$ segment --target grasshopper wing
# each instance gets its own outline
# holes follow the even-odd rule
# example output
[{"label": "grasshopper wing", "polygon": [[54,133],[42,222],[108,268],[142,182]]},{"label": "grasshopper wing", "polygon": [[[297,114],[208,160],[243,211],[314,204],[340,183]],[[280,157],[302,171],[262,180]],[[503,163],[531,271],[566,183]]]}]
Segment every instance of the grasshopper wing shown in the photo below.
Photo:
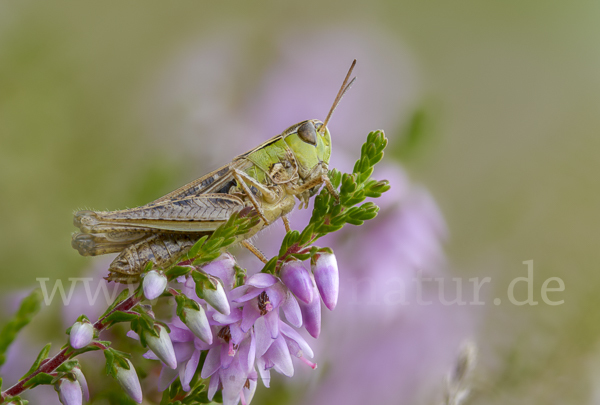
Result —
[{"label": "grasshopper wing", "polygon": [[232,214],[244,208],[244,204],[240,198],[225,194],[201,194],[176,199],[166,200],[130,209],[106,212],[81,211],[75,214],[74,223],[84,234],[93,234],[121,232],[150,232],[155,231],[188,232],[200,232],[213,231],[220,225],[228,220]]},{"label": "grasshopper wing", "polygon": [[235,159],[234,161],[185,185],[154,201],[148,205],[156,204],[171,200],[176,200],[190,196],[199,196],[207,194],[225,194],[229,192],[230,187],[236,184],[233,175],[233,169],[237,169],[243,171],[252,166],[252,162],[245,159]]}]

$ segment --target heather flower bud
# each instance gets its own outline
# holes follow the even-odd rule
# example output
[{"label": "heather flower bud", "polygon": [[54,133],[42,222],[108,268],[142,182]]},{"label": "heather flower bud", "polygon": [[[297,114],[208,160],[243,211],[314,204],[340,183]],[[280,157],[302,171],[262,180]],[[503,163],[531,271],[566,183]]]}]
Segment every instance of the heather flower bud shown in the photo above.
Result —
[{"label": "heather flower bud", "polygon": [[134,367],[131,362],[127,359],[124,360],[129,364],[129,369],[122,368],[118,365],[116,365],[117,372],[115,377],[123,389],[133,400],[139,404],[141,404],[143,399],[142,392],[139,380],[136,372]]},{"label": "heather flower bud", "polygon": [[219,278],[222,282],[225,287],[229,289],[233,288],[235,273],[235,268],[236,262],[232,255],[228,253],[224,253],[213,261],[207,263],[202,266],[202,270],[206,273]]},{"label": "heather flower bud", "polygon": [[82,393],[83,394],[83,398],[85,401],[89,401],[89,392],[88,385],[86,379],[84,375],[79,367],[75,367],[71,370],[75,376],[78,383],[80,384]]},{"label": "heather flower bud", "polygon": [[168,279],[161,270],[161,272],[154,270],[147,273],[144,277],[143,282],[143,286],[144,296],[149,300],[153,300],[159,297],[164,291],[167,286]]},{"label": "heather flower bud", "polygon": [[[309,304],[307,304],[301,301],[299,303],[302,314],[304,326],[310,335],[315,338],[318,338],[321,328],[321,300],[315,297]],[[315,290],[314,294],[318,294]],[[312,289],[316,290],[316,288]]]},{"label": "heather flower bud", "polygon": [[173,346],[167,330],[163,327],[159,325],[155,325],[159,330],[159,337],[154,336],[149,333],[145,332],[145,339],[148,346],[153,353],[166,365],[171,369],[175,369],[177,366],[177,362]]},{"label": "heather flower bud", "polygon": [[203,291],[203,297],[207,303],[211,305],[214,309],[221,313],[225,315],[230,315],[230,307],[227,296],[221,283],[219,280],[213,277],[210,277],[211,282],[217,289],[205,288]]},{"label": "heather flower bud", "polygon": [[83,400],[82,397],[82,392],[80,384],[76,381],[65,378],[59,380],[55,387],[58,392],[60,401],[63,405],[81,405]]},{"label": "heather flower bud", "polygon": [[334,253],[324,253],[318,255],[316,261],[312,265],[312,269],[317,287],[325,305],[330,310],[332,310],[336,307],[339,293],[339,275],[337,263]]},{"label": "heather flower bud", "polygon": [[90,344],[94,337],[94,328],[92,324],[88,321],[84,319],[73,324],[70,331],[70,342],[71,346],[75,349],[80,349]]},{"label": "heather flower bud", "polygon": [[183,308],[183,321],[193,334],[203,341],[209,344],[212,344],[213,338],[212,333],[207,316],[203,308],[200,305],[199,310],[192,308]]},{"label": "heather flower bud", "polygon": [[301,261],[293,260],[292,261],[288,261],[283,264],[280,275],[283,282],[295,296],[308,305],[313,299],[313,286],[308,272]]}]

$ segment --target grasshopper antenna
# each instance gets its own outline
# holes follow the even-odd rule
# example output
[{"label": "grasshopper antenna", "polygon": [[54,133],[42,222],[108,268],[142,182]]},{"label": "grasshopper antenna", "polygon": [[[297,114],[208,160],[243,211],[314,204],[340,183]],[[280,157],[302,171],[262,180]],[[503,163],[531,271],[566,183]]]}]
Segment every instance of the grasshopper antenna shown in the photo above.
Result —
[{"label": "grasshopper antenna", "polygon": [[356,76],[349,82],[348,82],[354,68],[356,64],[356,59],[354,59],[348,72],[341,87],[325,120],[319,131],[320,134],[324,129],[328,123],[333,113],[337,107],[341,100],[345,94],[350,88],[356,79]]}]

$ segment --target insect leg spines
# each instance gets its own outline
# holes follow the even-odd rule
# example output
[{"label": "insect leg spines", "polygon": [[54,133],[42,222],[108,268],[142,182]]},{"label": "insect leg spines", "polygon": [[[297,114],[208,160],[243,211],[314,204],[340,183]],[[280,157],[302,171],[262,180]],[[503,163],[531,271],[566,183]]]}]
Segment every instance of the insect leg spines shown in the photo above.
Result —
[{"label": "insect leg spines", "polygon": [[140,274],[149,262],[153,262],[156,267],[164,268],[174,263],[192,247],[196,241],[207,233],[185,234],[165,234],[161,233],[152,235],[125,248],[110,265],[107,280],[112,281],[123,282],[139,280]]},{"label": "insect leg spines", "polygon": [[142,233],[127,231],[121,233],[117,232],[112,232],[113,236],[111,238],[111,233],[107,234],[87,234],[77,233],[73,234],[71,244],[73,248],[77,250],[83,256],[94,256],[120,252],[121,251],[132,243],[148,236],[148,232]]},{"label": "insect leg spines", "polygon": [[268,260],[264,254],[253,244],[248,240],[243,240],[242,242],[241,240],[241,245],[247,249],[252,253],[260,260],[264,263],[268,263]]}]

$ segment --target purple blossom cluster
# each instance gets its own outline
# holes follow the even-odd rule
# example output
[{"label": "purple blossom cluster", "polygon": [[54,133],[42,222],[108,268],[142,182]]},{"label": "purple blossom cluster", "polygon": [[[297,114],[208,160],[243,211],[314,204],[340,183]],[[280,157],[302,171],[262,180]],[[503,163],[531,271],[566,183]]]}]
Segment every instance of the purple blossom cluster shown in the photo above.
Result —
[{"label": "purple blossom cluster", "polygon": [[[307,342],[295,329],[304,326],[310,335],[317,339],[321,329],[321,298],[330,311],[336,307],[339,290],[339,277],[335,255],[325,252],[314,256],[311,274],[299,260],[286,261],[282,266],[278,277],[267,273],[258,273],[251,276],[240,286],[235,285],[235,259],[226,252],[216,260],[205,265],[199,270],[218,283],[210,295],[204,294],[202,299],[197,296],[195,283],[191,275],[177,278],[181,293],[199,303],[199,309],[186,308],[181,317],[176,317],[168,325],[170,333],[160,326],[160,337],[146,338],[150,350],[143,356],[149,359],[160,360],[163,364],[158,384],[159,390],[164,391],[179,377],[183,390],[190,391],[190,383],[198,368],[202,351],[208,351],[199,376],[204,379],[210,378],[208,397],[211,401],[218,389],[222,389],[223,403],[229,405],[250,403],[254,394],[259,376],[265,386],[269,387],[271,369],[290,378],[295,373],[292,358],[296,357],[304,364],[314,369],[318,366],[309,360],[315,355]],[[143,290],[155,298],[158,290],[166,289],[165,276],[150,273],[144,278]],[[141,398],[141,393],[128,392],[133,399]],[[129,332],[128,336],[137,338],[135,333]]]}]

